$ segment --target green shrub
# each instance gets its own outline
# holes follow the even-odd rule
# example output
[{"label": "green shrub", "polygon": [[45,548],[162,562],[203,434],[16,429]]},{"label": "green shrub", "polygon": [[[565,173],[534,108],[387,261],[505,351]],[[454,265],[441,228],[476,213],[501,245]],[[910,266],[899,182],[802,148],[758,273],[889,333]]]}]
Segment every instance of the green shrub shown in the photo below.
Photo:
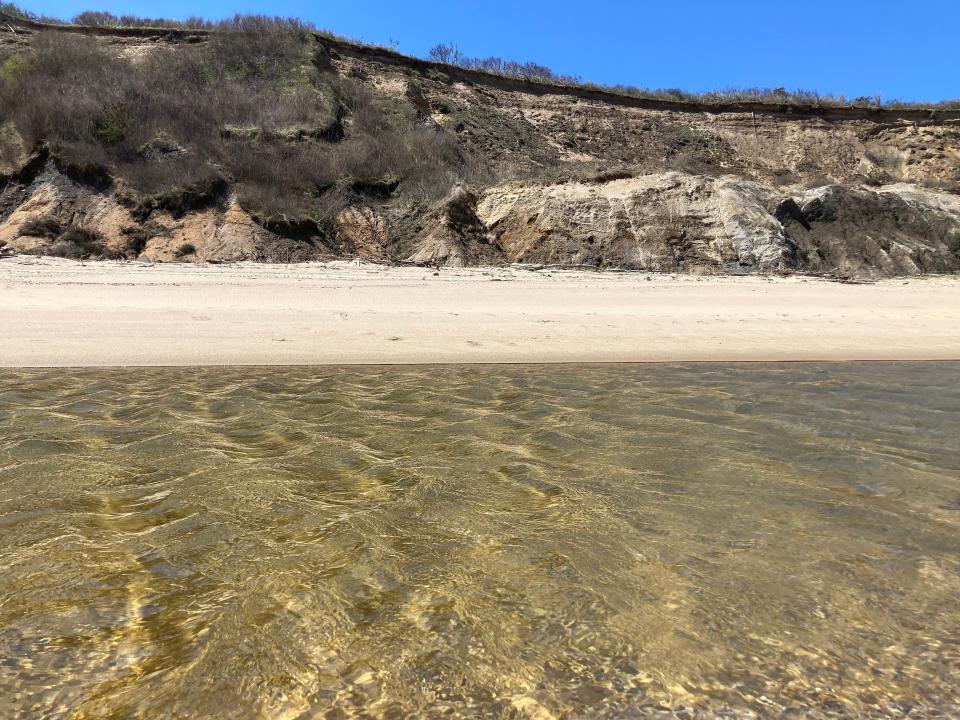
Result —
[{"label": "green shrub", "polygon": [[177,250],[175,254],[177,258],[182,258],[196,253],[196,249],[194,245],[190,243],[183,243]]},{"label": "green shrub", "polygon": [[29,62],[26,56],[22,55],[11,55],[5,59],[0,67],[0,75],[6,80],[10,82],[16,81],[29,67]]},{"label": "green shrub", "polygon": [[115,145],[126,139],[132,123],[132,116],[125,103],[119,102],[110,105],[101,112],[94,121],[94,136],[104,145]]}]

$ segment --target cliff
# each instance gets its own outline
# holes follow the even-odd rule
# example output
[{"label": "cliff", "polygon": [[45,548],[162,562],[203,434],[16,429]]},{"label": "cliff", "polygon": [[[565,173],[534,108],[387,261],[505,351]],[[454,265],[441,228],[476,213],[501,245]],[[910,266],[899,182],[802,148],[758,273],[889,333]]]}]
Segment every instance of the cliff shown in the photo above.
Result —
[{"label": "cliff", "polygon": [[500,76],[409,58],[382,48],[358,45],[296,27],[248,24],[220,30],[59,27],[8,17],[0,41],[0,245],[20,253],[210,261],[251,260],[289,261],[356,256],[377,260],[456,265],[528,263],[690,272],[800,271],[847,276],[886,276],[960,271],[960,112],[943,109],[846,107],[763,102],[690,103]]}]

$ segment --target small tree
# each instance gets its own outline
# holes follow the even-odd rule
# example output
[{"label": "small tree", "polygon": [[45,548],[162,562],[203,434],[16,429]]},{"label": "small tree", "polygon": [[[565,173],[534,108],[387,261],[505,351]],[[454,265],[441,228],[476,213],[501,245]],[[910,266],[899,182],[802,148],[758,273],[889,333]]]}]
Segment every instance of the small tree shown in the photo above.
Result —
[{"label": "small tree", "polygon": [[462,56],[454,43],[439,43],[428,50],[428,55],[431,61],[450,65],[455,64]]},{"label": "small tree", "polygon": [[120,26],[120,19],[111,13],[103,11],[84,11],[73,18],[72,23],[78,25],[100,27]]}]

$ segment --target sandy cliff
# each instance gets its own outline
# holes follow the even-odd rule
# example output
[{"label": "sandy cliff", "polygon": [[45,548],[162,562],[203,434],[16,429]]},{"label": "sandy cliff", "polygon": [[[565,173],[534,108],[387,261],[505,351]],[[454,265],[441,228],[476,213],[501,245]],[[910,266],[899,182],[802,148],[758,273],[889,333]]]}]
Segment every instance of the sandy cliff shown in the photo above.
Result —
[{"label": "sandy cliff", "polygon": [[[92,256],[209,261],[251,260],[288,261],[350,257],[457,266],[514,262],[692,272],[760,272],[780,269],[862,276],[887,276],[960,271],[960,118],[958,113],[775,106],[699,106],[646,100],[579,88],[567,89],[448,68],[317,36],[311,42],[312,63],[330,77],[346,78],[449,141],[474,170],[452,179],[452,189],[434,200],[408,192],[409,180],[364,179],[331,218],[263,216],[245,202],[228,170],[209,186],[176,188],[156,198],[134,191],[112,167],[77,168],[44,143],[28,148],[12,124],[4,124],[0,176],[0,244],[17,253],[83,254],[88,235]],[[136,63],[158,49],[205,42],[205,36],[103,33],[98,41]],[[269,143],[328,146],[349,138],[360,122],[341,107],[331,127],[274,131]],[[159,140],[141,150],[138,163],[164,163],[171,153],[193,153],[187,143],[170,149]],[[7,55],[30,52],[31,38],[43,29],[25,26],[3,48]],[[264,129],[224,128],[224,137],[266,143]]]}]

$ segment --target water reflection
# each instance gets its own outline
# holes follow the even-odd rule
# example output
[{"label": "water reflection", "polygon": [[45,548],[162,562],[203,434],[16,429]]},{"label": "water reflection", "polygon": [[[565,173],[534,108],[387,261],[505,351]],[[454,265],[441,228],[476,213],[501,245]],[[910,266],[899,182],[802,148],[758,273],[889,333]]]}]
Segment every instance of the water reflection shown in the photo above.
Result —
[{"label": "water reflection", "polygon": [[5,371],[0,386],[0,717],[384,717],[426,716],[577,717],[957,715],[960,701],[960,364],[828,365]]}]

